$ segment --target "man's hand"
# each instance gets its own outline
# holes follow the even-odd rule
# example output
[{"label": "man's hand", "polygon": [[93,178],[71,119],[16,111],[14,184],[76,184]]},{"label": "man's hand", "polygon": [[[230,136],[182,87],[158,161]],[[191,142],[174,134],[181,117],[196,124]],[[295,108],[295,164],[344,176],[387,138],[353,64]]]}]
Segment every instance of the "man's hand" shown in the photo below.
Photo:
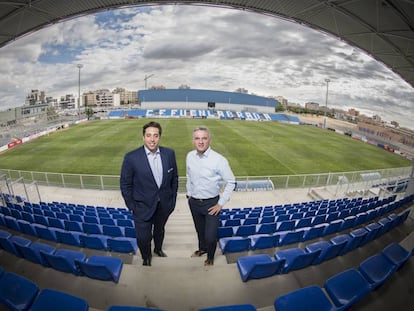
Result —
[{"label": "man's hand", "polygon": [[210,215],[218,215],[220,212],[222,208],[222,206],[218,204],[217,204],[212,207],[208,209],[209,216]]}]

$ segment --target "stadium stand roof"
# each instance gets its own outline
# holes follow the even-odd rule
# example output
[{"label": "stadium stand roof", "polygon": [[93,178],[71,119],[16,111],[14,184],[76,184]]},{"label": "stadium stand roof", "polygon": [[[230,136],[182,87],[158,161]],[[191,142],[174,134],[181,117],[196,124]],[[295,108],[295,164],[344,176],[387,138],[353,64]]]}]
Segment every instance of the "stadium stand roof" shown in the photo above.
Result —
[{"label": "stadium stand roof", "polygon": [[225,0],[203,1],[183,0],[179,1],[161,0],[155,2],[140,0],[102,0],[98,1],[80,0],[67,1],[63,0],[12,0],[8,1],[0,1],[0,48],[22,36],[58,22],[83,15],[94,13],[114,8],[156,4],[193,4],[235,8],[279,17],[306,25],[312,28],[331,34],[364,51],[393,70],[412,86],[414,86],[414,1],[398,0],[354,0],[350,1],[338,0],[325,1],[321,0],[281,0],[277,1],[269,0]]},{"label": "stadium stand roof", "polygon": [[140,90],[138,93],[138,98],[140,102],[146,101],[175,102],[179,101],[182,102],[214,102],[240,104],[246,104],[256,106],[264,106],[275,107],[278,105],[278,101],[270,98],[247,94],[241,93],[209,90],[187,89],[164,89],[160,90]]}]

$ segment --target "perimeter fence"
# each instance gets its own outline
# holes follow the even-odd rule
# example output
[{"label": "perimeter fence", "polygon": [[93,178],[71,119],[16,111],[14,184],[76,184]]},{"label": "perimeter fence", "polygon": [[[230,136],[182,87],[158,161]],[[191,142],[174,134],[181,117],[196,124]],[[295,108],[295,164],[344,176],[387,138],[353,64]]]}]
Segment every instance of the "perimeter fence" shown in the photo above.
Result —
[{"label": "perimeter fence", "polygon": [[[294,188],[306,188],[310,189],[320,187],[325,187],[336,188],[336,192],[343,193],[349,193],[355,191],[365,191],[373,187],[381,187],[390,188],[395,187],[405,181],[409,180],[413,167],[394,168],[359,171],[292,175],[254,176],[236,176],[237,186],[235,191],[263,191]],[[29,192],[36,196],[39,192],[37,186],[47,186],[80,189],[109,190],[119,190],[119,176],[111,175],[97,175],[75,174],[43,172],[0,169],[0,193],[4,193],[29,197]],[[185,192],[186,184],[186,177],[179,177],[179,192]]]}]

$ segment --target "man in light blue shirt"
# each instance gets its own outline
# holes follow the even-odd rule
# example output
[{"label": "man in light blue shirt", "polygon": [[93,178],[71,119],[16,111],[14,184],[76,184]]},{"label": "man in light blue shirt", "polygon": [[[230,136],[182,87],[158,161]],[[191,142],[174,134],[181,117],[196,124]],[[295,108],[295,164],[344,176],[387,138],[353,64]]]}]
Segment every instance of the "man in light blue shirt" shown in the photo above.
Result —
[{"label": "man in light blue shirt", "polygon": [[195,251],[192,256],[197,257],[207,254],[207,258],[204,265],[214,265],[214,257],[217,245],[217,231],[219,224],[219,215],[222,208],[229,200],[236,184],[235,177],[226,158],[210,148],[211,139],[209,128],[199,127],[193,130],[193,142],[195,149],[187,154],[186,161],[187,191],[187,196],[195,227],[198,237],[198,250]]}]

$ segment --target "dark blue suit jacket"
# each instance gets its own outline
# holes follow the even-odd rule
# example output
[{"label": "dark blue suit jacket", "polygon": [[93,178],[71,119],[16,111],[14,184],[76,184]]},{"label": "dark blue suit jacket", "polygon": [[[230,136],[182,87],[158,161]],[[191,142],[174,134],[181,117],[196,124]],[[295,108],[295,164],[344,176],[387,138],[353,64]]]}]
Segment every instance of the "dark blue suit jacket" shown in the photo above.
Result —
[{"label": "dark blue suit jacket", "polygon": [[145,150],[143,145],[125,155],[121,170],[120,183],[121,192],[127,207],[134,215],[138,220],[148,221],[153,216],[159,201],[164,213],[171,213],[175,207],[178,188],[178,174],[175,154],[174,150],[164,147],[159,147],[162,162],[163,172],[163,180],[159,189],[151,170]]}]

